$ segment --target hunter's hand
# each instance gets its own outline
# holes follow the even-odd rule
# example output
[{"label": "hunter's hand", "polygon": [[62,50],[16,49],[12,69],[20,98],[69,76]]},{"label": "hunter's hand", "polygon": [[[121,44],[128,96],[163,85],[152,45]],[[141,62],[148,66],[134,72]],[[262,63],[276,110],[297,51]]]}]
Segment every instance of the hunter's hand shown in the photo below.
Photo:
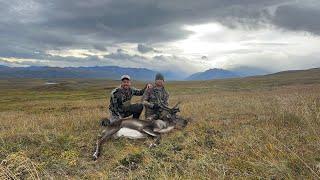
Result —
[{"label": "hunter's hand", "polygon": [[146,86],[147,89],[150,89],[154,86],[152,84],[148,83]]}]

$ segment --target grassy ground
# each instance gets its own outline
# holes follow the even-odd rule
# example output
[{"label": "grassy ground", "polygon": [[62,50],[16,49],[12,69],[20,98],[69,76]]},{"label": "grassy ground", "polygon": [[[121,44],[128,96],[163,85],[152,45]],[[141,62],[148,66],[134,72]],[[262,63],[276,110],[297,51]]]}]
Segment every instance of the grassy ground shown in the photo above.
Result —
[{"label": "grassy ground", "polygon": [[[147,148],[152,139],[144,140],[132,140],[122,139],[107,142],[104,146],[103,153],[98,162],[92,162],[91,156],[95,140],[102,129],[98,123],[99,119],[107,116],[108,96],[112,88],[119,82],[102,80],[58,80],[60,85],[44,86],[45,80],[0,80],[0,179],[5,177],[26,178],[82,178],[139,179],[143,178],[154,179],[191,179],[234,178],[315,179],[320,177],[320,80],[314,77],[302,80],[273,77],[223,80],[206,82],[171,82],[167,84],[167,88],[170,93],[170,105],[182,100],[181,115],[193,118],[192,122],[183,130],[164,135],[160,145],[152,149]],[[135,87],[143,87],[142,83],[136,83]]]}]

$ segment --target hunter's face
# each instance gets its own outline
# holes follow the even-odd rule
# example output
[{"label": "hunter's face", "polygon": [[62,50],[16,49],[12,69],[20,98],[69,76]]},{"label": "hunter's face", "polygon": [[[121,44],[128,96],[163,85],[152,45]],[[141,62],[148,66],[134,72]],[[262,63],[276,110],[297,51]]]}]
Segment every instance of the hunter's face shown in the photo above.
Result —
[{"label": "hunter's face", "polygon": [[123,79],[121,82],[121,87],[125,89],[129,89],[131,85],[131,81],[127,79]]},{"label": "hunter's face", "polygon": [[165,86],[164,85],[164,80],[156,80],[155,82],[156,86],[161,87]]}]

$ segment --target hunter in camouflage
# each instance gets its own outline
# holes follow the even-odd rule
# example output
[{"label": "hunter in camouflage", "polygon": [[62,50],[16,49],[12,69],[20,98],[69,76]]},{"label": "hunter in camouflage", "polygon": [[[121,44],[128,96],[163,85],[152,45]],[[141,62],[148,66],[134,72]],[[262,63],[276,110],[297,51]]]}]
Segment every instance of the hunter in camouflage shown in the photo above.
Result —
[{"label": "hunter in camouflage", "polygon": [[120,121],[123,118],[128,117],[132,115],[134,119],[139,119],[140,116],[143,109],[143,105],[141,103],[131,104],[131,98],[134,96],[142,96],[147,88],[151,87],[152,85],[151,84],[147,84],[143,89],[137,89],[133,87],[131,87],[131,83],[130,76],[124,74],[121,78],[121,83],[120,87],[115,88],[111,93],[109,109],[110,113],[110,124],[113,124]]},{"label": "hunter in camouflage", "polygon": [[163,114],[161,109],[159,105],[161,103],[168,105],[169,95],[167,91],[165,90],[164,85],[164,78],[162,74],[158,73],[155,78],[155,86],[145,91],[143,97],[142,96],[142,101],[145,107],[145,118],[149,120],[162,119]]}]

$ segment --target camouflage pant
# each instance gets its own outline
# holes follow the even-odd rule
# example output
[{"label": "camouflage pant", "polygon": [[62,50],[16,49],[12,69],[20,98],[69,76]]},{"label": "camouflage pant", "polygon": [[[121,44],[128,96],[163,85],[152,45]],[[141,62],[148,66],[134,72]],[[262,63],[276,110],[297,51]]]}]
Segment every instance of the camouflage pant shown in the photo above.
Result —
[{"label": "camouflage pant", "polygon": [[159,111],[151,109],[151,108],[146,107],[145,110],[145,119],[150,120],[154,120],[159,119]]},{"label": "camouflage pant", "polygon": [[122,117],[128,117],[132,115],[134,119],[139,119],[140,116],[143,110],[143,105],[139,103],[135,104],[131,104],[123,108],[123,112],[121,114]]},{"label": "camouflage pant", "polygon": [[[128,117],[132,115],[133,118],[135,119],[139,119],[139,118],[141,114],[143,109],[143,105],[141,104],[131,104],[123,108],[123,112],[120,113],[121,117],[124,118]],[[112,124],[116,123],[121,120],[120,119],[119,116],[115,114],[110,111],[110,123]]]}]

